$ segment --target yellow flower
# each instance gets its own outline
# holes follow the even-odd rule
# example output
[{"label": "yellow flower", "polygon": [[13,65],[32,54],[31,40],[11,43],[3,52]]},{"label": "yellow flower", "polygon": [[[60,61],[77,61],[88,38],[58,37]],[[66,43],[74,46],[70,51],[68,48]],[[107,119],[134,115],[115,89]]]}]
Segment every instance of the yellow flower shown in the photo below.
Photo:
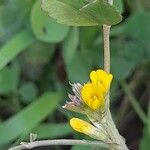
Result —
[{"label": "yellow flower", "polygon": [[99,128],[97,128],[91,124],[85,121],[78,118],[73,118],[70,120],[70,124],[73,129],[81,133],[83,133],[89,136],[94,139],[105,141],[107,141],[109,137],[108,136],[107,132],[102,127],[98,129]]},{"label": "yellow flower", "polygon": [[107,93],[110,87],[111,82],[113,77],[112,74],[109,74],[104,71],[99,69],[100,70],[94,71],[93,70],[90,74],[90,78],[93,84],[102,85],[105,89],[105,95]]},{"label": "yellow flower", "polygon": [[89,123],[80,119],[76,118],[72,118],[70,121],[70,124],[73,129],[81,133],[83,133],[87,135],[91,134],[94,127],[95,126],[93,126]]},{"label": "yellow flower", "polygon": [[101,85],[97,85],[92,83],[88,83],[84,85],[81,91],[81,96],[83,100],[91,109],[96,110],[104,105],[104,95],[103,97],[104,91],[104,87]]},{"label": "yellow flower", "polygon": [[112,74],[107,74],[105,71],[101,70],[96,70],[98,71],[93,71],[90,73],[90,77],[91,81],[90,83],[85,84],[81,90],[81,97],[82,99],[91,109],[96,110],[103,107],[105,102],[105,97],[110,87],[111,82],[113,77]]}]

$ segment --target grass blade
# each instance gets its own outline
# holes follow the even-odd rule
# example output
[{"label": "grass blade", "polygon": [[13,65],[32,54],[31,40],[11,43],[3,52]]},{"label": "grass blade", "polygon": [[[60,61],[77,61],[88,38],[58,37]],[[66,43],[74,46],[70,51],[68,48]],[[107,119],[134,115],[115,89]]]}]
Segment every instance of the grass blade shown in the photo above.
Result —
[{"label": "grass blade", "polygon": [[25,108],[20,112],[14,116],[3,123],[0,124],[0,146],[1,146],[14,140],[22,134],[23,134],[27,131],[30,131],[38,125],[44,118],[52,113],[55,109],[62,97],[62,94],[60,93],[47,93],[41,96],[41,97],[31,104]]},{"label": "grass blade", "polygon": [[31,33],[29,31],[25,30],[26,31],[23,31],[17,34],[3,46],[0,50],[0,70],[5,67],[6,64],[7,66],[7,62],[8,63],[22,51],[32,43],[36,40],[35,39]]}]

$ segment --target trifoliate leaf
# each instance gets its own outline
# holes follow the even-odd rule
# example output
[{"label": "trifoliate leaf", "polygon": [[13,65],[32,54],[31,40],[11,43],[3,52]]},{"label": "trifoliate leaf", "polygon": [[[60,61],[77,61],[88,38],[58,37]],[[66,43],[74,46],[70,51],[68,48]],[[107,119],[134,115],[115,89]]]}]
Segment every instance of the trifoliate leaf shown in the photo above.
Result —
[{"label": "trifoliate leaf", "polygon": [[121,21],[121,17],[119,13],[114,6],[111,5],[107,3],[102,0],[96,0],[88,2],[87,0],[43,0],[41,5],[43,10],[47,12],[49,16],[55,19],[56,19],[57,22],[68,25],[75,26],[94,26],[106,24],[109,25],[114,25],[120,22]]}]

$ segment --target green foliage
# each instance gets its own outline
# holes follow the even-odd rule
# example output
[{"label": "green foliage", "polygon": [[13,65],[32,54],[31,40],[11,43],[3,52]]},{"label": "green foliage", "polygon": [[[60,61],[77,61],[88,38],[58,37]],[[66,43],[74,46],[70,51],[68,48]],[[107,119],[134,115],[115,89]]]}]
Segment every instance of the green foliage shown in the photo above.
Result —
[{"label": "green foliage", "polygon": [[85,150],[90,150],[94,149],[89,146],[74,146],[70,149],[73,150],[82,150],[80,149]]},{"label": "green foliage", "polygon": [[[68,98],[57,91],[68,93],[70,86],[65,83],[72,82],[79,82],[83,83],[89,81],[88,75],[91,70],[103,67],[103,47],[102,32],[101,28],[102,24],[119,25],[111,27],[111,71],[114,77],[114,89],[112,95],[121,95],[117,99],[124,99],[123,94],[118,89],[118,82],[125,79],[129,82],[134,71],[144,64],[149,66],[150,58],[150,32],[149,28],[150,24],[150,5],[148,0],[136,0],[132,1],[114,0],[114,5],[112,6],[101,0],[42,0],[42,6],[40,6],[40,0],[0,0],[0,150],[8,149],[9,145],[29,140],[28,134],[32,132],[38,134],[38,139],[57,138],[63,137],[65,138],[73,136],[72,130],[66,122],[65,114],[67,118],[71,117],[70,112],[63,111],[58,105],[63,105]],[[149,147],[149,125],[145,125],[141,139],[140,146],[140,150],[147,150]],[[142,83],[142,88],[135,92],[140,94],[143,89],[147,87],[147,80]],[[88,147],[73,146],[72,150],[83,149],[90,149]],[[121,20],[120,12],[123,14],[123,21],[119,24]],[[70,27],[65,25],[77,26],[79,27]],[[82,135],[76,137],[83,139]],[[141,2],[140,6],[137,2]],[[136,96],[140,99],[139,95]],[[112,111],[115,112],[116,108]],[[127,134],[131,134],[129,131]]]},{"label": "green foliage", "polygon": [[143,150],[148,150],[149,148],[150,134],[148,131],[148,127],[146,125],[143,131],[143,137],[140,143],[140,149]]},{"label": "green foliage", "polygon": [[69,29],[69,27],[62,25],[61,25],[57,23],[53,20],[51,19],[41,10],[40,5],[40,1],[37,1],[34,5],[32,9],[31,16],[31,22],[32,28],[34,33],[37,38],[38,39],[45,42],[59,42],[63,40],[67,34]]},{"label": "green foliage", "polygon": [[[148,42],[150,35],[149,27],[150,25],[150,13],[145,11],[141,11],[143,12],[137,12],[131,16],[127,22],[127,24],[125,28],[124,34],[128,36],[136,39],[142,41]],[[140,28],[140,30],[137,30],[137,28]]]},{"label": "green foliage", "polygon": [[0,49],[0,70],[15,57],[28,46],[35,41],[34,37],[32,35],[29,31],[21,31],[23,32],[19,33],[16,35],[9,41]]},{"label": "green foliage", "polygon": [[13,63],[13,64],[9,66],[4,68],[0,73],[0,94],[2,95],[6,95],[11,93],[17,89],[19,83],[20,77],[20,67],[18,63],[16,62]]},{"label": "green foliage", "polygon": [[38,90],[36,86],[36,85],[31,82],[27,82],[25,83],[20,87],[19,92],[20,95],[23,102],[28,103],[32,102],[34,99],[35,101],[35,99],[37,96]]},{"label": "green foliage", "polygon": [[[55,138],[68,135],[72,132],[72,130],[69,124],[67,123],[62,123],[58,124],[42,124],[38,127],[33,130],[33,133],[35,133],[39,136],[37,137],[41,139],[50,138]],[[48,132],[49,131],[51,132]]]},{"label": "green foliage", "polygon": [[73,28],[68,35],[64,42],[63,53],[64,60],[67,66],[68,65],[71,63],[72,59],[74,56],[78,47],[79,43],[79,29],[77,28]]},{"label": "green foliage", "polygon": [[93,26],[105,24],[112,25],[119,23],[121,21],[121,17],[114,7],[107,3],[106,3],[102,0],[98,0],[90,2],[89,3],[85,0],[72,0],[68,2],[69,1],[63,0],[42,0],[42,9],[48,13],[50,17],[54,18],[55,19],[60,23],[73,26]]},{"label": "green foliage", "polygon": [[140,145],[139,146],[141,150],[147,150],[149,148],[150,134],[150,102],[149,100],[148,111],[147,124],[146,123],[143,129],[143,134],[142,138],[140,142]]},{"label": "green foliage", "polygon": [[123,11],[123,1],[121,0],[114,0],[114,2],[113,2],[116,7],[119,11],[120,12],[122,13]]},{"label": "green foliage", "polygon": [[2,4],[0,6],[0,36],[1,40],[6,41],[7,41],[7,38],[9,38],[13,36],[18,30],[22,29],[23,26],[26,26],[26,22],[28,19],[28,14],[30,13],[31,7],[34,2],[34,0],[33,1],[29,0],[21,1],[16,0],[10,1],[5,1],[1,2],[2,0],[0,1]]},{"label": "green foliage", "polygon": [[56,105],[58,105],[58,104],[62,97],[62,94],[60,93],[45,93],[38,99],[26,108],[25,108],[20,112],[0,125],[0,134],[1,132],[0,139],[0,144],[1,146],[16,139],[16,138],[22,134],[32,130],[34,128],[47,116],[51,114],[55,109]]},{"label": "green foliage", "polygon": [[[148,12],[142,11],[144,12],[138,12],[129,17],[126,23],[119,25],[121,26],[117,27],[121,29],[119,33],[118,34],[123,38],[118,40],[119,39],[112,40],[112,71],[117,78],[122,79],[129,75],[129,74],[137,65],[138,64],[148,62],[150,57],[149,53],[150,53],[149,49],[150,47],[149,42],[148,42],[150,37],[149,30],[149,17],[150,13]],[[118,67],[120,71],[118,73]],[[140,28],[138,31],[137,29],[140,27]],[[129,40],[126,39],[129,38]],[[132,56],[131,54],[132,51]]]},{"label": "green foliage", "polygon": [[25,60],[25,61],[29,63],[30,64],[35,64],[33,65],[40,64],[44,64],[48,63],[49,60],[53,57],[54,51],[55,50],[53,45],[51,45],[47,43],[46,44],[42,42],[38,41],[36,42],[35,42],[29,46],[28,47],[24,53],[23,52]]}]

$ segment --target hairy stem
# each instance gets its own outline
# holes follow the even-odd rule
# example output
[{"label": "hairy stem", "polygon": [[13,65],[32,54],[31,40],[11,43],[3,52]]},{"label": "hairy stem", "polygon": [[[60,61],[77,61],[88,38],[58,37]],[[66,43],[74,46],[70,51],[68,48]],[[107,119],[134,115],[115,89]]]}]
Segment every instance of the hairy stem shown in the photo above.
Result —
[{"label": "hairy stem", "polygon": [[[103,34],[104,48],[104,71],[107,71],[105,72],[110,73],[110,28],[112,27],[104,24],[103,27]],[[109,91],[106,97],[106,108],[109,109],[110,105],[110,96]],[[113,4],[113,0],[107,0],[109,4],[113,5],[111,4]]]},{"label": "hairy stem", "polygon": [[108,73],[110,73],[110,38],[109,40],[110,32],[110,26],[104,25],[103,26],[103,33],[104,47],[104,70]]},{"label": "hairy stem", "polygon": [[[105,72],[110,73],[110,26],[106,25],[103,25],[103,35],[104,49],[104,71],[107,71]],[[110,101],[109,98],[110,100],[109,96],[110,98],[109,94],[110,96],[109,91],[106,97],[106,108],[109,109],[110,105]]]},{"label": "hairy stem", "polygon": [[[117,128],[116,127],[111,115],[110,110],[110,98],[109,94],[110,96],[109,92],[106,98],[106,106],[107,112],[108,110],[106,117],[107,121],[103,120],[105,121],[103,123],[108,133],[110,133],[112,142],[116,143],[117,144],[119,145],[114,147],[109,147],[110,150],[128,150],[128,148],[125,143],[125,141],[121,135],[119,133]],[[110,30],[111,26],[105,25],[103,25],[103,32],[104,48],[104,70],[108,73],[110,73]],[[107,0],[108,3],[112,5],[113,4],[113,0]]]},{"label": "hairy stem", "polygon": [[37,147],[45,146],[60,145],[76,145],[91,146],[95,146],[99,147],[108,148],[108,147],[109,146],[104,143],[97,141],[81,140],[64,139],[58,139],[56,140],[49,140],[37,141],[26,143],[21,143],[21,145],[14,147],[13,147],[8,150],[16,150],[31,149]]}]

